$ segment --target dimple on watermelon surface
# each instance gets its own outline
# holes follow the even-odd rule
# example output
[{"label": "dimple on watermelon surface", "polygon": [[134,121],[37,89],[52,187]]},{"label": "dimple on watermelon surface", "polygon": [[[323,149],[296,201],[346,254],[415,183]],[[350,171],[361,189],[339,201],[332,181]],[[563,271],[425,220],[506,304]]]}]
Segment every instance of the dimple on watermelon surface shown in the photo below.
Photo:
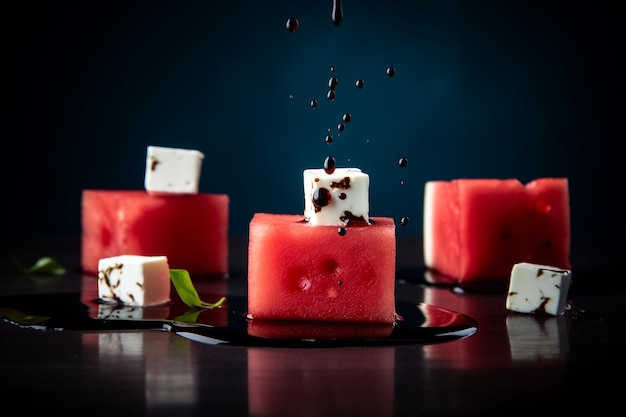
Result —
[{"label": "dimple on watermelon surface", "polygon": [[228,273],[228,231],[229,197],[224,194],[215,194],[203,193],[191,195],[171,196],[151,196],[146,191],[136,190],[83,190],[81,212],[82,233],[81,240],[81,266],[84,272],[96,274],[99,259],[107,257],[130,254],[141,255],[166,255],[171,268],[185,269],[192,275],[223,275]]},{"label": "dimple on watermelon surface", "polygon": [[370,218],[373,224],[347,227],[347,233],[341,237],[336,226],[313,226],[307,223],[301,215],[256,213],[251,220],[249,229],[248,270],[248,314],[250,318],[267,319],[372,322],[391,323],[395,321],[395,280],[396,250],[395,225],[392,218],[377,217]]},{"label": "dimple on watermelon surface", "polygon": [[431,181],[426,184],[424,203],[424,259],[427,267],[456,278],[461,282],[476,281],[508,281],[513,265],[520,262],[528,262],[555,266],[566,269],[571,268],[569,257],[570,249],[570,219],[568,181],[564,178],[540,178],[525,185],[515,179],[460,179],[449,181]]}]

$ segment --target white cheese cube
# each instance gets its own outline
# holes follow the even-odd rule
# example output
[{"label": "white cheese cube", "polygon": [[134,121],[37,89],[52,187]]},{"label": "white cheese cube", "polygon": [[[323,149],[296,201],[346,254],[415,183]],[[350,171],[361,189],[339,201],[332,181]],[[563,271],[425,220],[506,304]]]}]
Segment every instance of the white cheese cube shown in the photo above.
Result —
[{"label": "white cheese cube", "polygon": [[152,194],[160,194],[164,193],[175,194],[198,194],[200,176],[202,163],[204,158],[204,154],[196,150],[153,146],[148,146],[147,151],[145,178],[145,189]]},{"label": "white cheese cube", "polygon": [[166,256],[152,256],[123,255],[114,257],[100,259],[98,265],[98,297],[105,302],[112,302],[135,306],[144,306],[162,304],[170,301],[170,278],[168,261]]},{"label": "white cheese cube", "polygon": [[506,300],[506,308],[511,311],[526,313],[544,312],[556,316],[564,314],[571,278],[571,271],[545,265],[541,265],[523,262],[514,265],[511,274],[508,293]]},{"label": "white cheese cube", "polygon": [[332,174],[328,174],[322,169],[307,169],[303,171],[305,200],[304,209],[304,216],[311,225],[345,226],[349,221],[357,221],[369,223],[369,175],[356,168],[336,168]]}]

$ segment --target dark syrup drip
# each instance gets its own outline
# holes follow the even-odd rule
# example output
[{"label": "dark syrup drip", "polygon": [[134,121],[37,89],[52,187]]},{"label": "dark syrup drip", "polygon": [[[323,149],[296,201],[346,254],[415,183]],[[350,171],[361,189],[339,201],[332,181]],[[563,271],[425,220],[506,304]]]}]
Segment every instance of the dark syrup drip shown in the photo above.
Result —
[{"label": "dark syrup drip", "polygon": [[330,190],[323,188],[319,188],[314,191],[312,198],[313,205],[316,213],[322,210],[322,208],[327,206],[331,203],[332,199]]},{"label": "dark syrup drip", "polygon": [[349,226],[359,226],[368,225],[369,223],[365,220],[364,216],[355,216],[352,212],[348,211],[344,211],[343,215],[341,217],[340,215],[340,220],[345,222]]},{"label": "dark syrup drip", "polygon": [[333,156],[328,156],[325,160],[323,166],[324,170],[328,175],[333,174],[336,168],[336,162]]},{"label": "dark syrup drip", "polygon": [[342,4],[341,0],[333,0],[332,10],[331,15],[331,19],[335,26],[339,26],[343,21],[343,15]]},{"label": "dark syrup drip", "polygon": [[292,33],[296,31],[298,29],[299,25],[298,19],[293,17],[287,20],[286,25],[287,30]]}]

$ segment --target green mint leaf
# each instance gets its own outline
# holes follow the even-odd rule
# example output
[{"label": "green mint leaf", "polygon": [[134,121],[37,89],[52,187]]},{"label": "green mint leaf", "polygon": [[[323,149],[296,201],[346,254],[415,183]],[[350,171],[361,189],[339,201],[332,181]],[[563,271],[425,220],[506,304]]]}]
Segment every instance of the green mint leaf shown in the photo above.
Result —
[{"label": "green mint leaf", "polygon": [[50,317],[44,316],[37,316],[23,313],[17,310],[10,308],[0,308],[0,318],[21,325],[25,325],[25,326],[38,324],[50,319]]},{"label": "green mint leaf", "polygon": [[14,265],[23,273],[31,275],[63,275],[66,273],[66,269],[58,262],[54,259],[50,257],[43,257],[38,260],[34,265],[29,268],[26,268],[19,263],[15,255],[11,255],[12,260]]},{"label": "green mint leaf", "polygon": [[225,297],[223,297],[215,303],[207,303],[201,300],[192,282],[188,271],[181,269],[170,269],[170,278],[179,296],[186,305],[192,308],[215,308],[220,306],[225,302]]}]

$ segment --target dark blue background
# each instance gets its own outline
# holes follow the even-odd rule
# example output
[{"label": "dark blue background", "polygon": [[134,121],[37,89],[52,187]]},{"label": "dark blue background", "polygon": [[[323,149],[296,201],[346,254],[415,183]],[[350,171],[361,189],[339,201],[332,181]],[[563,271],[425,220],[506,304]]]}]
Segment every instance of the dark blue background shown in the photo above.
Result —
[{"label": "dark blue background", "polygon": [[[371,216],[411,217],[410,225],[398,228],[398,234],[422,234],[423,185],[427,180],[467,177],[517,178],[524,182],[543,176],[569,177],[573,232],[577,235],[610,236],[623,232],[622,207],[616,201],[623,199],[624,75],[624,15],[617,12],[618,1],[344,1],[344,23],[337,27],[330,20],[331,1],[176,1],[30,1],[4,6],[3,52],[5,118],[2,150],[4,235],[78,234],[80,230],[80,201],[82,189],[143,189],[146,146],[156,145],[197,149],[205,153],[201,182],[202,192],[228,193],[231,198],[231,234],[244,234],[254,212],[303,213],[302,169],[321,166],[326,155],[334,154],[340,166],[358,166],[371,175]],[[325,98],[331,65],[340,83],[334,103]],[[345,111],[354,117],[339,138],[335,127]],[[284,28],[288,17],[298,17],[301,27],[291,34]],[[323,141],[329,127],[335,140],[331,146]],[[398,69],[393,79],[384,74],[388,65]],[[400,156],[410,159],[407,168],[397,166]],[[353,86],[358,78],[366,81],[362,91]],[[308,106],[311,99],[319,100],[318,109]]]}]

